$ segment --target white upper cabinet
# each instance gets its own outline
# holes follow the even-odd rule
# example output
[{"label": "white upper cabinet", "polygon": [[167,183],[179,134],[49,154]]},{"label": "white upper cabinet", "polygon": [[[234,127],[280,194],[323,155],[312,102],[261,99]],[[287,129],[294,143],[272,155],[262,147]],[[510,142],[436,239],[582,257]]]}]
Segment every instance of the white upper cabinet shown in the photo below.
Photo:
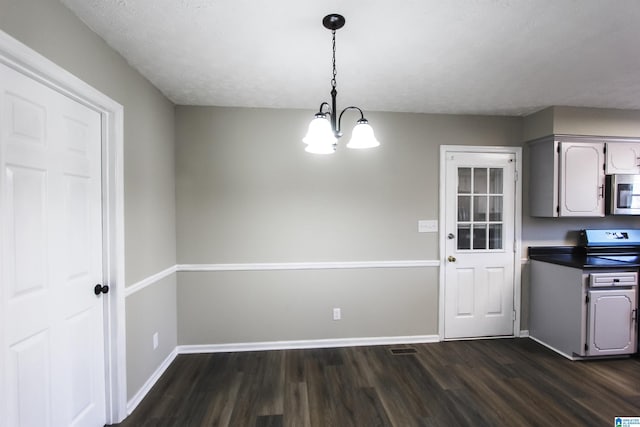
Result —
[{"label": "white upper cabinet", "polygon": [[640,142],[606,142],[606,157],[605,170],[606,174],[640,174]]},{"label": "white upper cabinet", "polygon": [[530,171],[529,178],[529,212],[531,216],[542,217],[603,217],[605,213],[604,204],[604,186],[605,182],[604,163],[604,142],[577,138],[559,138],[549,137],[529,144]]},{"label": "white upper cabinet", "polygon": [[605,176],[603,168],[604,158],[604,143],[590,142],[585,143],[573,142],[560,142],[560,167],[559,216],[598,217],[604,216],[604,190]]}]

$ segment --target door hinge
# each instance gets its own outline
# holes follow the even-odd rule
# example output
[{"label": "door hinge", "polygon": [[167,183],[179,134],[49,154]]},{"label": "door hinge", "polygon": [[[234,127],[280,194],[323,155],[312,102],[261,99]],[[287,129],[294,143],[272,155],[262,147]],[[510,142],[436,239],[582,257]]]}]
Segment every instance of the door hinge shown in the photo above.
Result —
[{"label": "door hinge", "polygon": [[515,321],[517,317],[517,314],[515,310],[512,313],[512,320]]},{"label": "door hinge", "polygon": [[589,350],[589,348],[588,344],[585,343],[584,348],[585,352]]},{"label": "door hinge", "polygon": [[514,172],[514,181],[517,182],[518,182],[519,177],[518,172],[516,169]]},{"label": "door hinge", "polygon": [[590,298],[588,294],[587,294],[585,298],[585,303],[588,304],[589,304],[590,300]]}]

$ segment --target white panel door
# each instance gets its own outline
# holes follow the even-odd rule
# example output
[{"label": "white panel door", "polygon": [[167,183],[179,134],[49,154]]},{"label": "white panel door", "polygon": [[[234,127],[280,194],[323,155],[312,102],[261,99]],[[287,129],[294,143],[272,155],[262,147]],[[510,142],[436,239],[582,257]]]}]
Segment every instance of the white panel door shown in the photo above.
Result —
[{"label": "white panel door", "polygon": [[0,219],[1,255],[0,259],[2,318],[0,327],[2,374],[1,426],[102,426],[105,422],[105,368],[104,361],[103,296],[94,294],[94,286],[102,281],[101,142],[101,119],[100,114],[0,63]]},{"label": "white panel door", "polygon": [[515,178],[515,155],[507,153],[479,153],[447,152],[446,156],[445,187],[445,210],[446,250],[444,262],[445,275],[444,294],[444,335],[445,339],[513,335],[514,286]]}]

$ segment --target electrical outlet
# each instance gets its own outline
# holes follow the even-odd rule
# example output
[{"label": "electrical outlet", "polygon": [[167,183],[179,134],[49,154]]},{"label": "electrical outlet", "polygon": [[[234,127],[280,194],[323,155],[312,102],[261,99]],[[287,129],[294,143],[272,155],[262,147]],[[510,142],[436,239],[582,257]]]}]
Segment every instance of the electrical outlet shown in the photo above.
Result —
[{"label": "electrical outlet", "polygon": [[159,342],[159,336],[158,332],[155,332],[153,335],[153,348],[154,350],[158,348]]},{"label": "electrical outlet", "polygon": [[339,308],[333,308],[333,320],[341,320],[341,309]]}]

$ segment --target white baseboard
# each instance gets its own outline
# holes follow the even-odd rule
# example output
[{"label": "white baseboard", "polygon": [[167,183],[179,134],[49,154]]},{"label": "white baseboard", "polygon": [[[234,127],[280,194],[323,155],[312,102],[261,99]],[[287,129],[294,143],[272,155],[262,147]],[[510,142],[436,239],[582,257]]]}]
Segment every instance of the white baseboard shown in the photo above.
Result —
[{"label": "white baseboard", "polygon": [[530,337],[529,330],[520,330],[520,333],[519,338],[526,338]]},{"label": "white baseboard", "polygon": [[424,336],[373,337],[369,338],[322,339],[314,340],[280,341],[270,342],[238,343],[205,345],[184,345],[176,347],[179,354],[203,353],[238,352],[254,351],[277,350],[299,349],[322,348],[332,348],[358,346],[406,344],[421,343],[429,343],[440,342],[439,335],[426,335]]},{"label": "white baseboard", "polygon": [[175,347],[174,349],[165,359],[133,397],[127,402],[127,415],[130,415],[136,408],[167,369],[178,355]]}]

